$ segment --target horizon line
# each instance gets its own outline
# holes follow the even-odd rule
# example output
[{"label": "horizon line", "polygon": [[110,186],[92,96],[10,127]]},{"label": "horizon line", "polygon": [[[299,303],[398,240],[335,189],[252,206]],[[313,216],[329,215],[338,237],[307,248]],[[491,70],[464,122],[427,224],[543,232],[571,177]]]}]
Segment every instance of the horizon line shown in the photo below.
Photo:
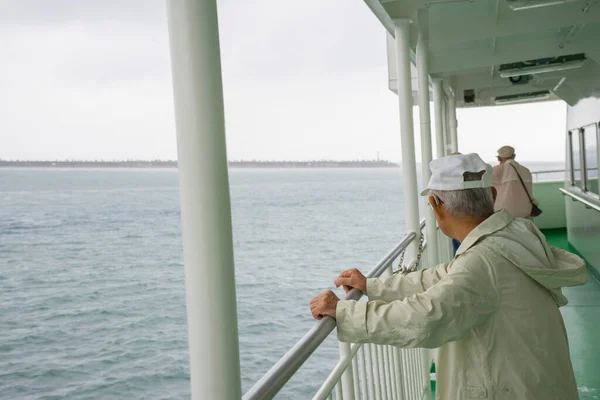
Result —
[{"label": "horizon line", "polygon": [[[44,160],[36,159],[6,159],[0,158],[0,163],[72,163],[142,163],[178,163],[178,160],[168,159],[170,160],[158,159],[138,159],[106,160],[68,159],[58,159],[54,160],[48,159]],[[393,161],[385,159],[366,159],[362,160],[358,159],[314,159],[292,160],[263,160],[257,159],[243,160],[228,160],[228,163],[313,163],[318,162],[359,163],[363,162],[380,163],[401,164],[401,161]],[[522,160],[522,162],[551,163],[564,163],[566,160]],[[422,164],[418,160],[416,164]]]}]

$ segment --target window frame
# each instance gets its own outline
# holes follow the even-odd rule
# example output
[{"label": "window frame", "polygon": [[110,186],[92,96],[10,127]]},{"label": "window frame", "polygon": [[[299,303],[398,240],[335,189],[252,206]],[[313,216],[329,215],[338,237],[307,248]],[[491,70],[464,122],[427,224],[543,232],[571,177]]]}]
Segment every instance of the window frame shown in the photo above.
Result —
[{"label": "window frame", "polygon": [[598,179],[600,179],[600,136],[599,123],[595,123],[587,125],[580,128],[580,153],[584,155],[581,159],[581,163],[582,173],[581,177],[583,185],[582,184],[582,189],[586,194],[590,194],[598,197],[600,193],[596,193],[591,190],[591,186],[589,182],[588,169],[588,164],[586,146],[586,141],[585,137],[586,129],[590,128],[594,129],[594,137],[596,141],[596,145],[595,149],[596,155],[596,160],[598,172]]},{"label": "window frame", "polygon": [[580,174],[579,180],[579,184],[578,184],[575,176],[576,168],[575,169],[573,142],[573,135],[577,135],[578,142],[579,158],[579,167],[581,173],[582,168],[583,158],[581,150],[583,130],[583,128],[576,128],[568,131],[568,151],[569,159],[570,179],[569,186],[578,188],[583,190],[584,184],[583,174]]}]

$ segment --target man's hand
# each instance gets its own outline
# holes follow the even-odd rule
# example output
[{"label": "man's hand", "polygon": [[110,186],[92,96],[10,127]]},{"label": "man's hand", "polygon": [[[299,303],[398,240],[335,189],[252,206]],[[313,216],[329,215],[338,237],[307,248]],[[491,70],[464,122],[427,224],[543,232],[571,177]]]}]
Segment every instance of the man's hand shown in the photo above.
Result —
[{"label": "man's hand", "polygon": [[366,278],[358,269],[354,268],[342,272],[339,276],[334,282],[336,288],[342,285],[346,293],[353,288],[360,290],[364,294],[366,294]]},{"label": "man's hand", "polygon": [[329,316],[335,319],[336,317],[336,311],[337,303],[341,300],[330,290],[328,290],[313,298],[310,303],[311,312],[314,318],[318,320],[322,319],[325,316]]}]

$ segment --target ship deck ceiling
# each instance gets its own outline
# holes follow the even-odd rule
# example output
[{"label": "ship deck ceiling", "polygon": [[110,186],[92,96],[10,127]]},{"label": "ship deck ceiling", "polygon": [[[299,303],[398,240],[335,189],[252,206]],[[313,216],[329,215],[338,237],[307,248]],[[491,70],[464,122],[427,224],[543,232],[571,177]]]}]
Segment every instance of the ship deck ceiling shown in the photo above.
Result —
[{"label": "ship deck ceiling", "polygon": [[[588,267],[588,283],[584,286],[562,289],[569,301],[568,305],[561,308],[568,334],[572,361],[581,399],[600,399],[600,375],[598,371],[600,364],[600,342],[597,335],[600,330],[600,283],[592,272],[592,267]],[[576,252],[568,243],[566,229],[543,230],[550,245]]]},{"label": "ship deck ceiling", "polygon": [[[367,3],[391,33],[393,33],[393,19],[409,19],[414,22],[412,26],[411,48],[416,50],[419,25],[430,46],[429,57],[431,77],[447,79],[456,93],[458,106],[493,105],[495,97],[500,96],[549,90],[553,99],[561,98],[571,105],[576,104],[578,100],[600,94],[600,0],[578,0],[556,5],[514,11],[507,0],[447,0],[435,1],[413,0],[377,1],[367,0]],[[584,53],[586,58],[583,67],[566,71],[554,72],[532,75],[532,80],[525,84],[517,85],[502,77],[498,71],[500,65],[537,59],[570,55]],[[466,105],[463,100],[463,90],[475,90],[476,103]],[[563,78],[567,78],[555,91],[554,89]],[[523,3],[533,0],[519,0]]]}]

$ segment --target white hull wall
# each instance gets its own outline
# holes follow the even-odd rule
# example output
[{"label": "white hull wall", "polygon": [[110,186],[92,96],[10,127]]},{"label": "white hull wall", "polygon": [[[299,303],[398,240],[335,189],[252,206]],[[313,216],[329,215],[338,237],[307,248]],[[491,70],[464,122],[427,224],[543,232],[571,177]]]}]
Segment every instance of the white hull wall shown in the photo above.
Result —
[{"label": "white hull wall", "polygon": [[563,195],[558,190],[564,186],[564,181],[549,181],[547,182],[535,182],[533,185],[533,190],[534,198],[539,201],[539,206],[544,212],[538,217],[534,218],[536,226],[540,229],[566,228],[567,222],[565,211],[565,203]]},{"label": "white hull wall", "polygon": [[568,223],[568,237],[570,242],[585,259],[590,264],[600,273],[600,212],[588,208],[582,203],[565,198]]},{"label": "white hull wall", "polygon": [[[565,197],[568,234],[569,241],[575,248],[596,270],[600,272],[600,212],[587,208],[584,204],[574,201],[569,198]],[[595,123],[600,121],[600,98],[590,98],[580,101],[576,106],[568,107],[567,118],[567,129],[569,130]]]}]

